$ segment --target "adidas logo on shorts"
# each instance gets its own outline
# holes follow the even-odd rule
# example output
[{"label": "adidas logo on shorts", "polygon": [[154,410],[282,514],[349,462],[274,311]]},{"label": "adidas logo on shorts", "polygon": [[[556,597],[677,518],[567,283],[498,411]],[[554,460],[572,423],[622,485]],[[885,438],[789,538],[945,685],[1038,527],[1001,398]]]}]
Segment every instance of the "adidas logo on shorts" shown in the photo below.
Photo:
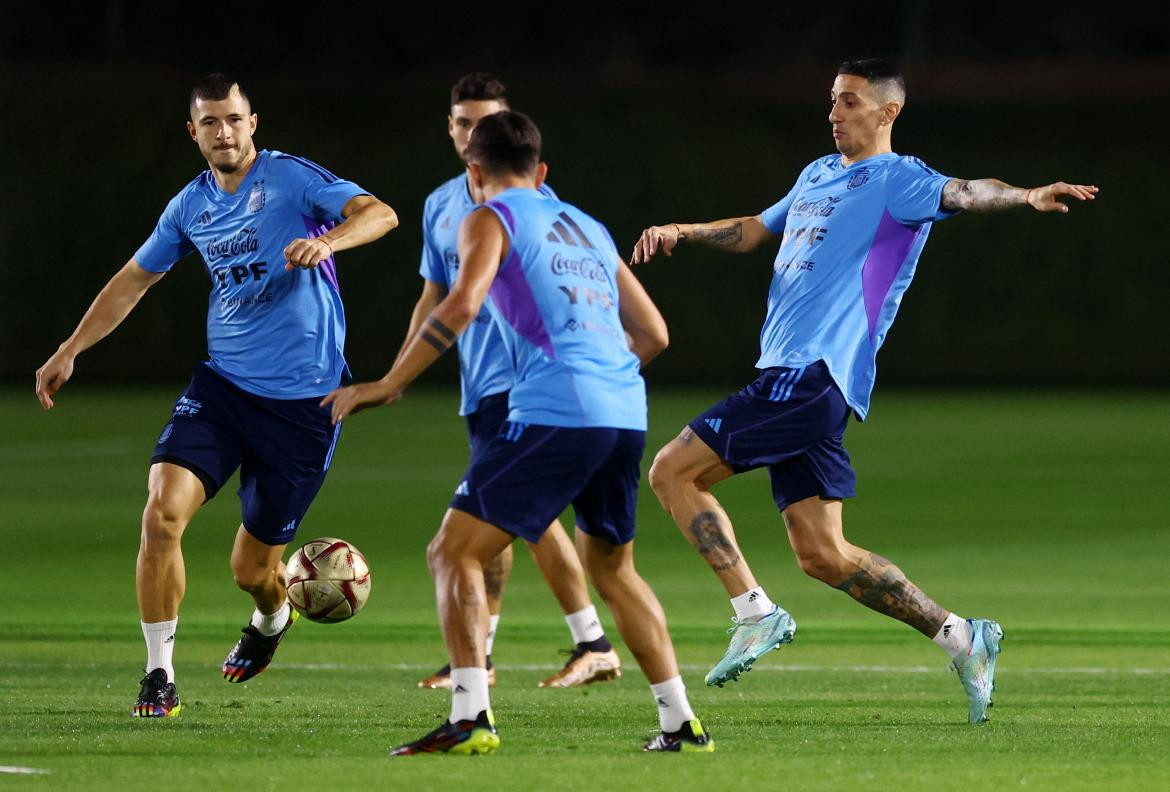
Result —
[{"label": "adidas logo on shorts", "polygon": [[721,418],[707,418],[703,420],[707,425],[711,427],[714,432],[717,433],[720,431],[722,420]]},{"label": "adidas logo on shorts", "polygon": [[454,494],[458,496],[469,496],[470,494],[468,482],[465,480],[459,484],[455,490]]}]

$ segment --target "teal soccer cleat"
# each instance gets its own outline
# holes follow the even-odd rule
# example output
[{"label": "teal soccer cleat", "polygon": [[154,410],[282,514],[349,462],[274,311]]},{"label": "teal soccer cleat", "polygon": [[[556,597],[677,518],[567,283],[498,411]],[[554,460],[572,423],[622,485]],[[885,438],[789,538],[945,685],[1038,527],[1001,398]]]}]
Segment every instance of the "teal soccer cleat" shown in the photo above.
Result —
[{"label": "teal soccer cleat", "polygon": [[728,649],[723,657],[706,676],[706,685],[722,687],[726,682],[736,680],[741,674],[750,670],[755,661],[768,652],[792,641],[796,630],[796,623],[787,611],[775,606],[771,612],[758,618],[741,620],[733,617],[734,626],[727,631],[733,635]]},{"label": "teal soccer cleat", "polygon": [[988,722],[987,710],[992,706],[991,696],[994,690],[994,679],[996,659],[1000,651],[1000,643],[1004,636],[1002,629],[997,622],[985,619],[968,619],[972,634],[972,644],[966,656],[955,659],[950,666],[957,671],[969,701],[969,722],[974,724]]}]

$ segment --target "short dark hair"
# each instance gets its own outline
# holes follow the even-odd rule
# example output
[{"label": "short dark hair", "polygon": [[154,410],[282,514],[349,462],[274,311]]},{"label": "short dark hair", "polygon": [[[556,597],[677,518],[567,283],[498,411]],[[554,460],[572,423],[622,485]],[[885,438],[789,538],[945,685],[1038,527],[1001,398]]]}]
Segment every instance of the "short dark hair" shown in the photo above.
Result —
[{"label": "short dark hair", "polygon": [[472,132],[466,152],[467,161],[477,163],[490,175],[512,174],[526,176],[534,173],[540,161],[542,140],[540,131],[531,119],[521,113],[510,111],[503,111],[481,118]]},{"label": "short dark hair", "polygon": [[893,90],[899,98],[900,103],[904,103],[906,95],[906,84],[903,76],[893,64],[883,59],[875,58],[848,60],[843,62],[839,65],[837,73],[862,77],[883,92]]},{"label": "short dark hair", "polygon": [[189,107],[193,108],[197,100],[206,100],[217,101],[226,99],[230,96],[233,86],[237,88],[240,95],[250,106],[250,102],[242,86],[232,77],[223,73],[211,73],[200,78],[191,90],[189,102]]},{"label": "short dark hair", "polygon": [[451,107],[463,101],[485,101],[496,100],[507,108],[506,88],[502,82],[492,74],[484,72],[475,72],[464,76],[451,88]]}]

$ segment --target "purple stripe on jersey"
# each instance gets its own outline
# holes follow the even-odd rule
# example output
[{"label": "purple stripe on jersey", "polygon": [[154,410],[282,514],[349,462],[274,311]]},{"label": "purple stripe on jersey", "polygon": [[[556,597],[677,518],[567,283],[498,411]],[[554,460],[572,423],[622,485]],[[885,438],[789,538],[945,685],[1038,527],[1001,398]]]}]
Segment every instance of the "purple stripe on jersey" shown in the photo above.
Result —
[{"label": "purple stripe on jersey", "polygon": [[862,282],[864,302],[870,338],[874,337],[881,310],[892,286],[923,226],[908,227],[895,220],[886,209],[880,222],[873,242],[862,268]]},{"label": "purple stripe on jersey", "polygon": [[489,294],[496,308],[507,323],[522,337],[545,352],[551,359],[556,357],[548,331],[538,308],[534,293],[524,275],[519,259],[514,247],[502,264],[489,290]]},{"label": "purple stripe on jersey", "polygon": [[514,217],[511,211],[503,202],[493,201],[488,201],[485,205],[495,210],[507,225],[511,236],[514,236],[516,232],[516,225]]},{"label": "purple stripe on jersey", "polygon": [[[335,257],[331,256],[320,262],[317,268],[323,277],[334,289],[338,294],[340,293],[337,275]],[[309,238],[315,238],[323,235],[336,226],[335,221],[324,224],[318,224],[312,218],[301,215]]]}]

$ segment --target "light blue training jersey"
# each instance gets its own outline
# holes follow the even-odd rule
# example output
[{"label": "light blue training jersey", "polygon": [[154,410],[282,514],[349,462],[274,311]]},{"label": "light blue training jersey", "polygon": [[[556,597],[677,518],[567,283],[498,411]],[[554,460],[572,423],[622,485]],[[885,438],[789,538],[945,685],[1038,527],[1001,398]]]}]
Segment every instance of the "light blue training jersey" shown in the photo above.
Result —
[{"label": "light blue training jersey", "polygon": [[[423,218],[423,247],[419,272],[422,277],[449,290],[457,279],[459,264],[457,245],[459,228],[464,218],[477,206],[468,189],[467,176],[463,174],[446,182],[431,193],[426,199]],[[487,302],[458,340],[461,381],[461,397],[460,416],[475,413],[482,398],[508,391],[512,386],[514,378],[512,362],[503,346],[500,328],[494,323]],[[539,191],[552,198],[557,197],[551,187],[543,184]]]},{"label": "light blue training jersey", "polygon": [[484,204],[500,218],[509,239],[509,250],[490,289],[490,308],[503,330],[502,339],[515,371],[515,383],[509,395],[509,422],[567,427],[604,427],[645,431],[647,424],[646,394],[638,359],[630,349],[620,318],[617,270],[621,258],[606,228],[574,206],[531,189],[507,190]]},{"label": "light blue training jersey", "polygon": [[347,369],[344,357],[345,321],[333,256],[314,269],[286,271],[283,250],[293,239],[320,236],[342,221],[341,210],[352,197],[368,193],[356,184],[339,178],[311,161],[276,151],[261,151],[234,195],[221,191],[210,170],[202,172],[169,202],[152,234],[133,257],[147,272],[164,273],[190,252],[199,251],[212,281],[207,319],[209,366],[246,392],[272,398],[295,399],[322,396],[338,386]]},{"label": "light blue training jersey", "polygon": [[891,153],[874,156],[844,168],[840,154],[823,157],[806,166],[789,194],[761,214],[763,224],[771,233],[784,236],[775,260],[757,368],[802,367],[824,359],[831,376],[860,420],[867,414],[876,373],[876,355],[894,319],[934,220],[945,219],[955,213],[941,209],[941,192],[948,180],[917,158]]}]

